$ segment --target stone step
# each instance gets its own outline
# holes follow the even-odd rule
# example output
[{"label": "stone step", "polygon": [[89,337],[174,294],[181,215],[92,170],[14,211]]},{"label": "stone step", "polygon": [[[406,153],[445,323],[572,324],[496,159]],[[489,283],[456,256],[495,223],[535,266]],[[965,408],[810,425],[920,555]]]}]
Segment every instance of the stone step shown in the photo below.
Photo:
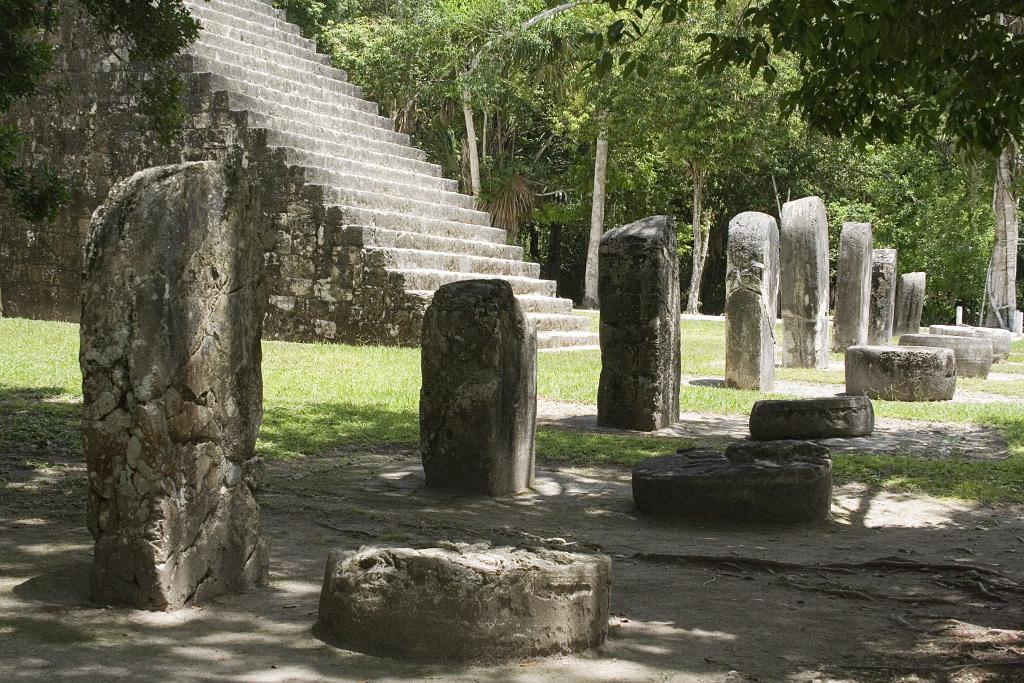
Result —
[{"label": "stone step", "polygon": [[186,55],[181,60],[183,70],[199,73],[213,73],[219,76],[217,87],[241,93],[259,99],[271,100],[302,110],[313,108],[322,113],[327,113],[362,124],[392,130],[392,120],[375,114],[375,107],[364,106],[366,101],[334,93],[315,92],[314,88],[259,74],[222,61],[197,55]]},{"label": "stone step", "polygon": [[[243,13],[247,15],[255,15],[255,20],[269,20],[287,23],[287,14],[285,10],[274,7],[272,3],[255,0],[215,0],[216,4],[225,7],[225,11],[232,13]],[[203,0],[186,0],[191,4],[196,4]]]},{"label": "stone step", "polygon": [[[475,256],[504,259],[522,260],[523,249],[518,246],[479,241],[441,237],[421,233],[403,232],[374,227],[349,225],[342,228],[343,233],[358,233],[360,237],[358,242],[368,247],[385,247],[466,254]],[[562,308],[554,312],[563,312]]]},{"label": "stone step", "polygon": [[507,234],[503,229],[430,218],[414,214],[365,208],[349,205],[338,205],[344,216],[344,224],[355,224],[406,232],[413,232],[446,238],[473,240],[502,244],[506,243]]},{"label": "stone step", "polygon": [[308,156],[301,151],[283,147],[288,161],[305,168],[306,183],[329,185],[335,187],[377,193],[401,198],[453,206],[459,208],[472,209],[475,201],[469,196],[428,187],[422,184],[405,184],[384,178],[342,172],[309,164]]},{"label": "stone step", "polygon": [[240,20],[267,27],[302,39],[300,27],[287,21],[285,13],[281,11],[271,14],[261,11],[250,9],[243,4],[232,0],[185,0],[185,4],[190,13],[194,10],[213,9],[223,14],[232,16]]},{"label": "stone step", "polygon": [[556,314],[567,315],[571,313],[573,309],[573,302],[569,299],[559,298],[551,296],[542,296],[525,295],[516,297],[526,312],[530,314]]},{"label": "stone step", "polygon": [[447,271],[455,273],[467,273],[506,277],[536,278],[539,274],[539,264],[518,260],[483,257],[460,253],[440,252],[414,249],[369,247],[365,251],[384,255],[387,261],[389,269]]},{"label": "stone step", "polygon": [[[325,202],[332,205],[346,206],[404,213],[410,213],[427,218],[450,221],[486,227],[490,227],[490,215],[485,212],[444,204],[433,203],[404,197],[350,189],[327,185],[323,187]],[[311,185],[316,183],[306,183]]]},{"label": "stone step", "polygon": [[388,272],[396,273],[403,276],[406,290],[425,291],[435,291],[444,284],[463,280],[476,279],[500,279],[508,281],[517,295],[542,295],[554,296],[556,292],[556,282],[532,278],[508,276],[497,276],[484,273],[462,272],[422,269],[394,269],[388,268]]},{"label": "stone step", "polygon": [[589,319],[585,316],[566,314],[529,313],[529,317],[536,324],[538,331],[567,332],[589,332]]},{"label": "stone step", "polygon": [[361,174],[375,177],[382,173],[401,182],[415,183],[448,191],[457,191],[459,182],[443,178],[439,166],[407,157],[401,157],[354,146],[345,143],[328,141],[326,136],[332,131],[311,127],[307,128],[312,135],[281,129],[285,123],[274,117],[253,113],[250,120],[254,124],[261,120],[268,133],[268,143],[275,146],[288,147],[304,152],[310,160],[312,165],[323,166],[322,160],[329,160],[334,169],[341,170],[360,168],[365,170]]},{"label": "stone step", "polygon": [[[256,22],[225,11],[224,7],[202,2],[187,3],[190,14],[199,21],[204,30],[223,35],[228,35],[247,42],[253,42],[265,47],[274,47],[281,51],[291,53],[293,49],[315,53],[317,47],[315,41],[303,37],[296,32],[289,32],[271,23]],[[318,54],[318,61],[330,65],[330,56]],[[273,42],[262,43],[258,38]]]},{"label": "stone step", "polygon": [[227,92],[229,105],[233,109],[246,110],[293,121],[300,124],[306,123],[333,131],[339,134],[334,140],[339,140],[343,134],[345,143],[355,146],[382,151],[395,156],[408,156],[412,158],[422,158],[422,152],[402,142],[383,139],[390,136],[382,129],[374,128],[343,119],[323,116],[275,102],[259,99],[231,90],[229,86],[219,86],[212,89]]},{"label": "stone step", "polygon": [[596,350],[600,348],[599,334],[590,332],[583,332],[539,331],[537,336],[538,350],[545,350],[549,351],[563,349]]},{"label": "stone step", "polygon": [[[268,129],[268,140],[271,146],[289,148],[289,157],[306,166],[315,167],[338,173],[366,176],[372,178],[378,178],[392,182],[447,193],[458,194],[458,182],[441,177],[397,169],[390,160],[384,160],[387,165],[366,162],[349,158],[353,150],[346,147],[331,148],[311,138],[306,141],[298,141],[301,146],[286,142],[290,135]],[[466,206],[472,206],[472,197]],[[311,151],[310,147],[318,148]]]},{"label": "stone step", "polygon": [[259,73],[265,73],[298,82],[330,89],[333,87],[354,97],[359,97],[361,93],[356,87],[343,80],[345,74],[339,70],[310,60],[302,60],[278,53],[273,53],[253,46],[239,45],[240,51],[233,45],[205,41],[202,38],[187,48],[185,52],[217,59],[253,70]]}]

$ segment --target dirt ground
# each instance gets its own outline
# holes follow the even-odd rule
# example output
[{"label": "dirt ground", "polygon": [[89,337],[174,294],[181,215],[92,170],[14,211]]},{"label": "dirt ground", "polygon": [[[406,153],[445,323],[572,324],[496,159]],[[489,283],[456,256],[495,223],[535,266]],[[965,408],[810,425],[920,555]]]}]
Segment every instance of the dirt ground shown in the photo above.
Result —
[{"label": "dirt ground", "polygon": [[[653,522],[638,515],[632,504],[628,470],[539,468],[535,493],[504,499],[451,497],[424,490],[422,472],[413,446],[342,450],[322,457],[270,463],[261,499],[272,556],[272,584],[263,591],[222,598],[198,608],[168,614],[97,608],[86,599],[92,540],[84,527],[84,469],[82,464],[39,457],[31,451],[0,456],[0,681],[198,680],[274,681],[1024,681],[1024,508],[978,507],[851,486],[836,488],[831,522],[812,528],[706,528]],[[411,665],[333,648],[312,635],[324,563],[330,548],[358,549],[361,545],[421,545],[441,540],[479,542],[610,554],[614,561],[613,618],[609,641],[599,651],[580,657],[556,657],[492,667]]]}]

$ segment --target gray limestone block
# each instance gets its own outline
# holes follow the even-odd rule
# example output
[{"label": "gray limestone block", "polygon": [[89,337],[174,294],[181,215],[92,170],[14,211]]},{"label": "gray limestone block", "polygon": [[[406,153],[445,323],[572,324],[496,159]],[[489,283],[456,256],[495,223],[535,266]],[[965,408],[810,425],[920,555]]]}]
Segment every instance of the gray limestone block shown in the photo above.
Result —
[{"label": "gray limestone block", "polygon": [[266,295],[262,271],[264,247],[259,195],[245,169],[229,164],[201,162],[147,169],[116,186],[93,219],[88,238],[83,288],[80,360],[83,377],[83,436],[89,483],[88,522],[96,543],[91,583],[94,600],[154,610],[172,609],[200,602],[220,593],[251,588],[266,581],[268,568],[255,493],[260,467],[253,448],[262,416],[261,331]]},{"label": "gray limestone block", "polygon": [[511,495],[531,487],[535,468],[534,446],[536,422],[536,332],[506,280],[485,279],[453,282],[438,288],[424,317],[422,339],[422,384],[420,402],[421,456],[428,486],[450,489],[470,494]]},{"label": "gray limestone block", "polygon": [[922,314],[926,296],[926,273],[922,272],[904,273],[899,277],[897,286],[894,325],[894,335],[901,335],[910,333],[915,334],[920,332]]},{"label": "gray limestone block", "polygon": [[355,651],[406,660],[436,662],[495,662],[585,651],[602,645],[607,635],[612,579],[610,558],[605,556],[444,543],[441,547],[420,549],[363,547],[347,560],[343,551],[334,551],[328,559],[320,601],[317,633],[325,640]]},{"label": "gray limestone block", "polygon": [[886,345],[890,343],[893,335],[897,280],[897,251],[893,249],[874,249],[872,257],[871,290],[869,313],[867,345]]},{"label": "gray limestone block", "polygon": [[632,474],[633,497],[640,511],[655,517],[709,521],[758,523],[793,523],[825,521],[829,516],[832,487],[832,465],[828,449],[812,442],[800,441],[770,441],[766,442],[743,442],[729,446],[724,454],[710,449],[683,450],[676,454],[645,460],[634,467]]},{"label": "gray limestone block", "polygon": [[726,385],[735,388],[771,391],[774,385],[776,285],[778,278],[778,231],[775,219],[767,214],[752,212],[738,214],[730,223],[727,259],[725,318],[726,322]]},{"label": "gray limestone block", "polygon": [[993,362],[993,345],[991,340],[985,337],[926,334],[904,334],[900,339],[900,346],[920,346],[949,348],[953,350],[956,358],[957,374],[960,376],[986,378]]},{"label": "gray limestone block", "polygon": [[824,204],[819,197],[808,197],[787,203],[783,206],[780,230],[780,291],[783,326],[783,365],[787,367],[826,368],[829,361],[828,321],[829,299],[829,253],[827,217]]},{"label": "gray limestone block", "polygon": [[871,400],[865,396],[835,397],[787,400],[766,400],[755,402],[751,412],[749,422],[750,434],[754,440],[767,440],[820,439],[870,436],[874,428],[874,413]]},{"label": "gray limestone block", "polygon": [[841,231],[836,282],[834,326],[832,350],[840,353],[850,346],[866,344],[868,339],[873,255],[873,239],[871,223],[844,223]]},{"label": "gray limestone block", "polygon": [[845,354],[845,369],[846,393],[852,396],[866,396],[870,398],[894,401],[936,401],[952,399],[956,389],[957,369],[955,355],[952,349],[908,346],[858,346],[848,348]]},{"label": "gray limestone block", "polygon": [[656,430],[672,424],[678,419],[680,375],[680,297],[675,223],[669,216],[654,216],[610,231],[602,237],[599,254],[600,339],[602,363],[598,395],[598,423],[603,426],[646,431]]},{"label": "gray limestone block", "polygon": [[1007,330],[997,328],[977,327],[962,325],[930,325],[929,334],[972,337],[983,337],[991,340],[993,347],[993,362],[1000,362],[1008,359],[1013,341],[1013,334]]}]

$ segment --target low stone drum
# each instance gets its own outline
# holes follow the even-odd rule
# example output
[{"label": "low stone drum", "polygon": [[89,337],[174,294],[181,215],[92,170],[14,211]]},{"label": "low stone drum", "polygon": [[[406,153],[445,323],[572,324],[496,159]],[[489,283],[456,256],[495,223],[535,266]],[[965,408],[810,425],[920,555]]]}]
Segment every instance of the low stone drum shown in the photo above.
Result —
[{"label": "low stone drum", "polygon": [[88,524],[96,544],[90,585],[95,601],[164,611],[200,602],[220,593],[251,588],[266,581],[269,566],[255,497],[260,463],[253,450],[262,415],[261,336],[265,297],[263,277],[264,232],[258,193],[242,167],[203,162],[147,169],[115,187],[93,219],[88,238],[83,287],[80,358],[83,380],[83,433],[89,485]]},{"label": "low stone drum", "polygon": [[915,334],[919,333],[926,294],[926,273],[922,272],[905,273],[899,277],[897,288],[894,327],[894,335],[901,335],[910,333]]},{"label": "low stone drum", "polygon": [[755,212],[746,212],[738,215],[730,222],[727,256],[725,319],[726,323],[726,343],[725,380],[728,387],[771,391],[774,385],[775,336],[774,329],[776,305],[775,294],[778,266],[778,231],[775,219],[767,214]]},{"label": "low stone drum", "polygon": [[829,360],[829,253],[827,217],[824,204],[819,197],[808,197],[787,203],[783,206],[780,233],[780,291],[783,327],[783,367],[827,368]]},{"label": "low stone drum", "polygon": [[846,394],[853,396],[866,396],[873,399],[910,402],[919,401],[939,401],[952,399],[956,389],[957,367],[953,349],[906,346],[858,346],[847,349],[845,356]]},{"label": "low stone drum", "polygon": [[669,216],[654,216],[610,231],[601,238],[599,256],[600,341],[602,364],[598,393],[598,424],[602,426],[643,431],[652,431],[671,425],[678,419],[680,374],[680,297],[675,223]]},{"label": "low stone drum", "polygon": [[893,335],[897,279],[897,251],[893,249],[874,249],[872,257],[871,292],[869,310],[869,319],[867,345],[886,345],[890,343]]},{"label": "low stone drum", "polygon": [[973,337],[946,335],[920,334],[906,334],[900,337],[900,346],[915,346],[948,348],[954,351],[958,376],[986,378],[991,368],[993,360],[993,346],[991,340],[981,337]]},{"label": "low stone drum", "polygon": [[633,467],[632,486],[634,501],[641,512],[655,517],[712,521],[768,523],[792,523],[824,521],[829,517],[832,486],[832,464],[828,449],[811,441],[771,441],[734,443],[722,453],[709,449],[682,450],[676,454],[646,460]]},{"label": "low stone drum", "polygon": [[1008,359],[1013,341],[1013,334],[1007,330],[995,328],[984,328],[961,325],[930,325],[928,334],[987,338],[992,342],[993,350],[993,362],[1000,362]]},{"label": "low stone drum", "polygon": [[751,437],[756,440],[787,440],[844,438],[869,436],[874,430],[874,413],[871,401],[867,396],[844,396],[790,400],[765,400],[756,402],[750,414],[749,425]]},{"label": "low stone drum", "polygon": [[511,495],[531,487],[535,469],[536,389],[536,332],[515,297],[510,283],[502,280],[484,279],[448,283],[437,290],[425,314],[422,333],[420,420],[420,448],[427,485],[468,494]]},{"label": "low stone drum", "polygon": [[328,560],[319,606],[318,635],[331,643],[364,653],[423,662],[495,662],[585,651],[603,644],[607,634],[611,592],[611,560],[606,556],[577,554],[555,551],[447,544],[441,547],[423,549],[363,547],[347,560],[343,551],[332,552]]},{"label": "low stone drum", "polygon": [[836,283],[834,325],[832,347],[833,351],[842,352],[849,346],[867,344],[871,290],[873,247],[872,227],[870,223],[844,223],[841,232]]}]

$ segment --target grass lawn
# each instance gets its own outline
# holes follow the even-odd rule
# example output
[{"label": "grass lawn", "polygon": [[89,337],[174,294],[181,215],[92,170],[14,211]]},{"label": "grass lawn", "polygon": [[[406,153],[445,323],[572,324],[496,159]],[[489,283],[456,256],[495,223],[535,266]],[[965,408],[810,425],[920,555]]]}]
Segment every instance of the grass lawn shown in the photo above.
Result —
[{"label": "grass lawn", "polygon": [[[265,417],[257,448],[267,458],[292,458],[326,453],[339,448],[382,443],[416,443],[418,436],[419,351],[411,349],[264,342]],[[81,392],[77,359],[78,327],[70,324],[0,319],[0,457],[52,452],[81,456],[78,423]],[[999,464],[840,455],[835,458],[835,473],[839,482],[855,481],[978,501],[1024,502],[1024,381],[971,381],[968,388],[1022,397],[1022,402],[994,404],[908,403],[876,402],[877,415],[948,422],[978,422],[1002,429],[1011,445],[1012,458]],[[629,465],[645,457],[671,452],[682,445],[678,439],[583,434],[542,427],[537,436],[538,456],[547,463]],[[600,368],[598,352],[542,353],[539,358],[538,394],[548,399],[594,404]],[[724,371],[724,329],[718,321],[683,321],[683,375],[721,377]],[[764,393],[685,385],[680,393],[683,411],[727,414],[746,413]],[[781,371],[780,377],[790,380],[835,383],[834,371]],[[1024,343],[1016,343],[1011,361],[1024,362]]]}]

